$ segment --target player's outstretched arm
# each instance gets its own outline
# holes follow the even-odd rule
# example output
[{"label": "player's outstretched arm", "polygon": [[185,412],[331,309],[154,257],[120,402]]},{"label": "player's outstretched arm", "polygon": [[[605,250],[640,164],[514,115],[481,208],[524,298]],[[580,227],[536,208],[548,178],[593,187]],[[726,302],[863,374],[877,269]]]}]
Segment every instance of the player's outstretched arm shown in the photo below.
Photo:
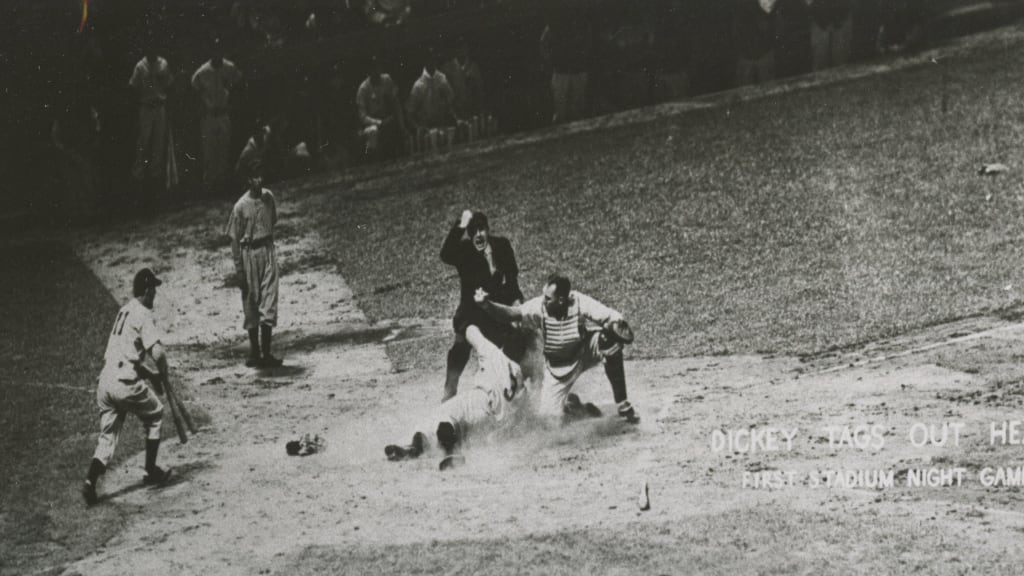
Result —
[{"label": "player's outstretched arm", "polygon": [[522,312],[518,306],[508,306],[494,302],[490,300],[487,293],[482,289],[478,288],[474,295],[474,299],[477,304],[494,318],[507,323],[518,322],[522,320]]}]

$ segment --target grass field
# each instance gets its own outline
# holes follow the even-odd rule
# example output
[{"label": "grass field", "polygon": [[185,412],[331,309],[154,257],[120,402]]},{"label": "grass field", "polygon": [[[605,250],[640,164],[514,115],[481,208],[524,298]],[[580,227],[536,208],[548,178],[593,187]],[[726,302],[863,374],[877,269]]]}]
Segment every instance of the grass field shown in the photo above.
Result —
[{"label": "grass field", "polygon": [[[293,199],[313,215],[312,231],[284,222],[281,238],[313,232],[324,241],[316,261],[284,262],[293,269],[334,261],[370,320],[449,317],[454,308],[457,280],[437,255],[450,222],[466,207],[487,211],[495,234],[509,236],[517,250],[525,293],[535,295],[548,272],[568,273],[579,288],[626,313],[639,333],[634,359],[742,353],[810,354],[886,337],[957,318],[999,311],[1018,318],[1024,278],[1019,262],[1024,195],[1018,155],[1023,143],[1019,89],[1024,83],[1018,39],[908,70],[716,107],[671,118],[591,132],[449,161],[420,163],[346,186],[326,186],[313,194],[283,185],[278,193],[287,212]],[[139,514],[132,504],[119,502],[86,512],[76,491],[96,438],[94,389],[107,329],[118,304],[68,249],[52,244],[14,245],[0,251],[5,269],[18,272],[0,277],[5,300],[0,306],[5,332],[0,357],[8,369],[0,393],[0,444],[5,472],[0,478],[0,562],[4,574],[57,565],[93,551]],[[512,541],[485,539],[353,547],[309,546],[286,561],[289,573],[501,573],[514,564],[524,573],[729,573],[758,570],[763,573],[828,572],[857,565],[865,573],[896,571],[890,561],[898,556],[905,572],[932,565],[920,550],[941,550],[983,572],[999,559],[970,539],[955,540],[952,527],[915,534],[917,518],[895,506],[880,526],[864,513],[835,522],[827,511],[794,510],[780,501],[724,514],[693,510],[688,523],[517,534]],[[206,235],[163,242],[168,252],[190,245],[212,252],[226,248]],[[123,457],[142,448],[136,421],[129,422],[118,454]],[[993,179],[975,173],[983,162],[1006,162],[1012,171]],[[380,403],[365,409],[398,410],[382,388]],[[811,541],[820,548],[792,554],[791,547]],[[375,399],[379,393],[361,381],[360,393]],[[440,362],[443,346],[421,350]],[[361,472],[341,467],[334,479]],[[730,391],[732,383],[694,399]],[[330,489],[314,479],[311,493]],[[347,414],[343,422],[377,415]]]},{"label": "grass field", "polygon": [[[7,273],[0,276],[0,292],[5,296],[0,306],[0,318],[5,335],[0,344],[0,360],[4,367],[3,383],[0,387],[0,452],[3,464],[0,487],[0,565],[6,573],[19,573],[22,566],[58,565],[97,547],[120,530],[131,508],[106,507],[86,512],[78,492],[95,445],[99,422],[95,398],[95,380],[99,372],[110,324],[119,306],[85,266],[77,260],[69,248],[55,243],[8,244],[0,246],[0,258]],[[142,449],[141,425],[129,418],[117,454],[119,459]]]},{"label": "grass field", "polygon": [[511,237],[521,265],[524,292],[535,296],[548,272],[563,271],[583,290],[622,310],[635,322],[639,339],[633,355],[648,357],[763,351],[811,353],[891,335],[914,327],[1020,304],[1024,273],[1017,264],[1024,200],[1019,170],[996,178],[981,178],[975,172],[982,162],[1013,162],[1024,142],[1018,120],[1024,111],[1017,89],[1024,81],[1016,45],[995,45],[971,54],[903,71],[730,105],[659,121],[568,137],[538,144],[416,169],[355,187],[361,194],[324,194],[319,209],[323,236],[371,318],[445,317],[453,310],[454,272],[440,262],[437,253],[448,226],[465,207],[489,213],[494,233]]}]

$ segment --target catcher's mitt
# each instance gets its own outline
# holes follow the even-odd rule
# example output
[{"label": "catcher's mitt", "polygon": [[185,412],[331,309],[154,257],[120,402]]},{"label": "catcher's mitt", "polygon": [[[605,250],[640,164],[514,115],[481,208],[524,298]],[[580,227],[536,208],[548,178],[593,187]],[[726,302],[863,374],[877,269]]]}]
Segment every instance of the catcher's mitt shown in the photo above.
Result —
[{"label": "catcher's mitt", "polygon": [[609,323],[603,330],[605,337],[615,342],[623,344],[631,344],[634,340],[634,333],[625,319],[620,319]]}]

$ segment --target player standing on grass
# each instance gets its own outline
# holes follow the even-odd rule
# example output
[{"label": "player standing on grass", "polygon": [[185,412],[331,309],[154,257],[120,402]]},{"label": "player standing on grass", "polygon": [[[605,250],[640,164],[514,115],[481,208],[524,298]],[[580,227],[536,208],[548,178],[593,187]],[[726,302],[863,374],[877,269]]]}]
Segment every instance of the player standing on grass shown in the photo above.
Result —
[{"label": "player standing on grass", "polygon": [[141,421],[146,432],[144,484],[153,486],[164,484],[170,477],[172,471],[159,468],[156,463],[160,442],[163,406],[157,395],[163,393],[168,371],[167,359],[161,343],[161,336],[154,324],[152,310],[157,287],[163,283],[146,267],[137,273],[133,282],[133,298],[120,309],[109,337],[104,357],[105,363],[98,380],[97,400],[101,413],[101,431],[82,492],[87,505],[91,506],[98,502],[97,484],[114,453],[125,418],[128,413],[135,413]]},{"label": "player standing on grass", "polygon": [[603,362],[606,374],[611,385],[619,416],[630,423],[639,420],[627,397],[622,346],[632,342],[634,335],[620,313],[579,292],[571,290],[570,280],[562,276],[552,275],[545,284],[542,295],[526,302],[520,306],[507,306],[492,300],[485,290],[478,290],[474,296],[476,303],[490,314],[508,322],[521,322],[524,329],[530,329],[540,335],[545,359],[545,368],[538,411],[541,415],[575,417],[588,415],[596,416],[601,413],[591,404],[583,405],[575,394],[570,393],[573,385],[584,371]]},{"label": "player standing on grass", "polygon": [[506,238],[490,235],[488,220],[484,213],[465,210],[449,231],[440,253],[441,260],[457,269],[460,281],[460,302],[453,319],[455,340],[447,355],[446,378],[443,401],[453,397],[457,393],[459,379],[470,357],[471,348],[465,336],[466,327],[474,324],[484,336],[500,348],[505,348],[511,332],[510,328],[483,312],[474,302],[473,297],[476,290],[481,288],[488,292],[494,301],[507,305],[517,305],[522,302],[523,296],[518,283],[518,266],[511,243]]},{"label": "player standing on grass", "polygon": [[250,344],[250,355],[246,362],[248,367],[272,368],[281,366],[282,361],[271,354],[272,333],[277,321],[278,295],[278,272],[273,234],[277,219],[276,199],[271,191],[262,187],[262,162],[258,156],[249,156],[244,167],[247,175],[248,189],[235,204],[226,228],[226,233],[231,239],[232,253],[238,280],[242,293],[244,316],[244,326],[248,333]]}]

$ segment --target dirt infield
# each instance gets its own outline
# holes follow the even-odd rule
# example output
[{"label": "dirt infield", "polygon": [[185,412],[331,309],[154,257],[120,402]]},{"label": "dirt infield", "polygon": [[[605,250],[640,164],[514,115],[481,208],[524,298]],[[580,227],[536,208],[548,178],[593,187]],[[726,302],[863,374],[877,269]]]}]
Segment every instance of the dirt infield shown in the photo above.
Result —
[{"label": "dirt infield", "polygon": [[[279,240],[283,264],[305,262],[284,276],[280,345],[287,367],[264,373],[240,367],[245,351],[236,290],[222,285],[231,265],[227,246],[212,240],[221,211],[199,207],[143,229],[128,227],[78,238],[78,253],[113,294],[126,294],[126,279],[142,263],[154,265],[165,281],[155,309],[167,331],[176,376],[213,422],[187,445],[166,441],[161,457],[178,471],[178,481],[162,491],[143,490],[137,483],[138,456],[105,479],[103,506],[137,507],[122,532],[91,556],[64,569],[65,574],[178,573],[190,574],[439,573],[833,573],[1010,571],[1024,559],[1018,543],[1024,524],[1020,487],[984,487],[978,476],[985,467],[1024,465],[1020,446],[990,446],[987,425],[1019,416],[1024,396],[1024,325],[989,316],[938,326],[854,350],[812,358],[724,356],[627,362],[627,378],[644,419],[636,428],[607,419],[583,422],[558,430],[524,430],[469,446],[466,467],[440,474],[435,456],[398,464],[385,461],[383,445],[406,440],[414,422],[437,402],[443,375],[438,366],[395,370],[388,348],[446,339],[444,321],[367,323],[334,269],[317,265],[315,238],[295,233]],[[797,428],[790,451],[714,451],[714,432]],[[908,434],[913,424],[938,425],[963,422],[960,446],[914,448]],[[877,426],[885,447],[830,446],[827,427]],[[908,469],[965,468],[964,486],[905,487]],[[865,486],[871,471],[892,471],[893,487],[825,485],[830,470],[859,472]],[[307,432],[327,439],[327,451],[304,458],[286,456],[284,443]],[[611,413],[610,393],[600,371],[586,375],[579,392]],[[773,471],[794,473],[793,486],[750,487],[754,474],[769,478]],[[636,498],[644,481],[649,485],[651,510],[639,511]],[[284,214],[290,230],[304,229],[300,209]]]},{"label": "dirt infield", "polygon": [[[108,514],[121,530],[89,555],[72,563],[39,564],[34,574],[643,574],[965,574],[1015,573],[1024,558],[1019,542],[1024,529],[1024,332],[1016,287],[985,281],[983,287],[1011,304],[977,310],[962,302],[956,320],[890,331],[899,334],[808,356],[756,353],[687,357],[630,357],[625,365],[630,394],[643,420],[628,426],[609,416],[554,429],[524,425],[505,435],[477,439],[466,449],[467,465],[441,474],[436,454],[399,464],[385,461],[384,445],[408,440],[411,430],[440,400],[449,328],[443,317],[368,318],[358,302],[383,293],[410,301],[408,280],[382,267],[360,295],[341,276],[340,234],[329,237],[325,222],[336,219],[373,239],[408,233],[413,226],[381,216],[391,228],[362,229],[364,215],[404,203],[428,211],[453,200],[438,192],[401,196],[431,168],[465,159],[457,155],[398,174],[400,167],[364,179],[361,190],[393,197],[371,208],[356,206],[360,192],[336,185],[353,213],[327,210],[323,182],[283,187],[277,247],[281,265],[281,323],[274,340],[286,366],[262,372],[242,367],[246,348],[238,290],[227,282],[233,267],[222,231],[228,207],[194,206],[153,221],[77,231],[67,239],[79,258],[119,303],[129,295],[128,281],[140,266],[152,266],[164,281],[156,301],[157,322],[165,329],[174,378],[205,426],[187,445],[166,439],[160,458],[176,470],[176,481],[159,491],[140,485],[141,453],[106,474],[98,508],[73,514]],[[815,277],[822,271],[808,264],[780,293],[827,308]],[[612,414],[611,392],[600,370],[585,375],[576,391]],[[888,197],[870,197],[869,224],[880,229],[906,204]],[[287,456],[284,443],[308,433],[326,438],[326,451],[306,457]],[[765,326],[742,326],[745,316],[711,300],[702,304],[709,326],[729,314],[744,336]],[[493,185],[488,172],[507,160],[488,157],[467,168],[483,174],[473,184]],[[933,293],[901,293],[898,284],[877,289],[896,301],[927,301]],[[808,314],[785,319],[795,325],[821,317],[823,332],[845,317]],[[1014,251],[1001,244],[999,257],[982,270],[995,278]],[[1016,204],[1012,192],[1003,192],[998,216],[1012,221]],[[402,310],[443,310],[443,304],[400,301]],[[543,245],[519,258],[556,259]],[[510,212],[505,226],[540,226]],[[726,291],[730,280],[708,273],[709,284]],[[647,485],[651,509],[640,510],[638,496]],[[732,283],[763,293],[755,278]],[[416,256],[410,251],[394,255],[397,267]],[[455,286],[444,270],[429,281]],[[938,241],[920,248],[942,252],[948,246]],[[0,575],[19,573],[0,562]],[[935,229],[907,229],[923,236]]]}]

